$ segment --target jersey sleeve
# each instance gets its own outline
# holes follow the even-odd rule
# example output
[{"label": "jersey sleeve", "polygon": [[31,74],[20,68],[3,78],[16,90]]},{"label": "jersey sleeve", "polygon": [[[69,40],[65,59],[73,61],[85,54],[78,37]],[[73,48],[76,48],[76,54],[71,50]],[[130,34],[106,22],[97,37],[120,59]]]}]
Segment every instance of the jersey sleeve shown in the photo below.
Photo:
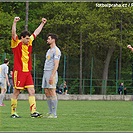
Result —
[{"label": "jersey sleeve", "polygon": [[30,37],[31,41],[35,40],[36,37],[33,33]]},{"label": "jersey sleeve", "polygon": [[56,49],[54,57],[54,60],[60,60],[61,55],[61,51],[58,49]]},{"label": "jersey sleeve", "polygon": [[33,33],[30,37],[30,40],[29,45],[32,46],[32,43],[35,39],[36,38],[34,34]]},{"label": "jersey sleeve", "polygon": [[17,35],[16,39],[15,41],[12,37],[11,44],[11,48],[14,48],[19,44],[20,40],[19,41],[18,37]]},{"label": "jersey sleeve", "polygon": [[7,66],[6,65],[5,74],[8,74],[9,67]]}]

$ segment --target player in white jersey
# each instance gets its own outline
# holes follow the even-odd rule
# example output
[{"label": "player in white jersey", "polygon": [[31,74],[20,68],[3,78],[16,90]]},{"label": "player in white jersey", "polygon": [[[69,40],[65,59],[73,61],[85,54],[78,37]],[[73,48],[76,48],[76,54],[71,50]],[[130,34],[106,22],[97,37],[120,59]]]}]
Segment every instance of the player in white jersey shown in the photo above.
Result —
[{"label": "player in white jersey", "polygon": [[47,52],[46,55],[46,59],[44,65],[44,70],[42,82],[42,88],[44,88],[45,94],[47,99],[47,103],[49,108],[48,118],[57,118],[57,104],[58,102],[56,92],[56,85],[58,81],[58,74],[57,72],[58,68],[61,55],[61,51],[60,50],[56,45],[56,44],[58,37],[56,34],[50,33],[49,33],[47,37],[48,37],[47,40],[48,45],[49,43],[50,48]]},{"label": "player in white jersey", "polygon": [[8,77],[8,68],[9,70],[8,66],[9,62],[8,59],[5,59],[3,64],[0,65],[0,86],[1,90],[0,99],[0,106],[6,106],[3,104],[3,100],[5,96],[7,89],[7,85],[10,86],[9,80]]}]

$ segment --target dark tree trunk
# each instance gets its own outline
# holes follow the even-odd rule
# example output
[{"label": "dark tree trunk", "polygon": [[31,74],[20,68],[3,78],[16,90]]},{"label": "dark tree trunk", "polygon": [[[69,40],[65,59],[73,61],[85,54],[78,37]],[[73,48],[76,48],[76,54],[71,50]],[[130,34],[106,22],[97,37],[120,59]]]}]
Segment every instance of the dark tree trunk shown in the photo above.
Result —
[{"label": "dark tree trunk", "polygon": [[102,88],[101,93],[104,95],[106,95],[106,89],[108,77],[108,71],[109,65],[112,55],[114,51],[114,47],[110,48],[109,48],[107,56],[105,61],[103,73],[103,77],[102,80],[103,78],[102,83]]}]

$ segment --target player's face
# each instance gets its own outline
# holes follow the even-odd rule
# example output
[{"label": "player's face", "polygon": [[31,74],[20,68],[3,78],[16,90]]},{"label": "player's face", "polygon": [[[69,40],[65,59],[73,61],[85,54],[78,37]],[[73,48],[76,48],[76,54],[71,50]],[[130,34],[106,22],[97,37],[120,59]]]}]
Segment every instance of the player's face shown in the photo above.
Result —
[{"label": "player's face", "polygon": [[24,44],[28,44],[30,40],[30,37],[28,36],[24,37],[21,38],[21,39]]},{"label": "player's face", "polygon": [[50,35],[47,39],[47,44],[51,45],[54,41],[55,40],[51,38],[51,37]]}]

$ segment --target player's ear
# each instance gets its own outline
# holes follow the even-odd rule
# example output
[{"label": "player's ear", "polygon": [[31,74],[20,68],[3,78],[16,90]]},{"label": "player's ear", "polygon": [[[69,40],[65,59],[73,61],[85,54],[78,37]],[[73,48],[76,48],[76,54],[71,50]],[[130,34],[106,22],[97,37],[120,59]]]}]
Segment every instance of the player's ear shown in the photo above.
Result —
[{"label": "player's ear", "polygon": [[25,37],[22,36],[19,38],[23,39]]}]

